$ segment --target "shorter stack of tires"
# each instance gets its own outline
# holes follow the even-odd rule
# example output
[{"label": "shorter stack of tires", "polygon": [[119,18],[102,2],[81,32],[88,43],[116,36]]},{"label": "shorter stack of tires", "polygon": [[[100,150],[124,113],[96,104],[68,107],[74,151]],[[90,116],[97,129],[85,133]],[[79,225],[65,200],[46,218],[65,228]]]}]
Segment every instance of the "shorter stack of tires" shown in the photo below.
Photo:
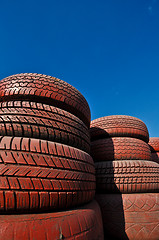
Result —
[{"label": "shorter stack of tires", "polygon": [[96,199],[100,205],[103,219],[105,239],[123,239],[136,240],[140,239],[149,240],[159,240],[159,234],[159,165],[155,162],[151,161],[151,152],[148,144],[149,136],[146,125],[140,120],[134,117],[119,115],[114,115],[100,118],[92,121],[90,130],[91,140],[91,155],[95,162],[97,187],[96,188]]},{"label": "shorter stack of tires", "polygon": [[96,184],[95,179],[95,169],[93,160],[90,154],[90,141],[88,128],[90,124],[90,112],[88,104],[83,96],[73,87],[64,81],[45,75],[28,73],[14,75],[1,80],[0,85],[0,214],[0,223],[1,227],[0,235],[0,239],[7,240],[27,240],[32,239],[36,240],[73,239],[81,239],[92,240],[103,239],[103,232],[100,208],[94,198]]},{"label": "shorter stack of tires", "polygon": [[151,137],[149,140],[149,144],[151,152],[151,160],[155,162],[159,163],[159,137]]}]

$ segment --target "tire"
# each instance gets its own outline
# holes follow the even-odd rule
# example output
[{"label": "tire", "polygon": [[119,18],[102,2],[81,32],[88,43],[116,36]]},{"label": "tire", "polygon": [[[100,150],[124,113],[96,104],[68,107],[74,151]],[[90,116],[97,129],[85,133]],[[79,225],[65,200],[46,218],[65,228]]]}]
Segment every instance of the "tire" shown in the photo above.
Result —
[{"label": "tire", "polygon": [[28,137],[48,140],[66,144],[70,146],[76,147],[89,153],[90,153],[90,142],[89,133],[87,128],[85,124],[78,118],[66,111],[55,107],[40,103],[15,101],[16,102],[6,102],[0,104],[0,136],[15,136]]},{"label": "tire", "polygon": [[147,193],[143,194],[139,193],[140,194],[102,194],[96,195],[96,199],[100,205],[103,219],[103,223],[104,227],[105,237],[109,236],[111,237],[107,239],[139,240],[143,239],[144,240],[158,240],[159,234],[159,193],[150,193],[152,194]]},{"label": "tire", "polygon": [[159,137],[152,137],[149,139],[149,143],[148,143],[150,147],[152,153],[153,152],[158,152],[159,150]]},{"label": "tire", "polygon": [[90,131],[91,141],[95,140],[108,137],[132,137],[140,139],[146,142],[150,141],[149,140],[149,135],[148,130],[145,124],[139,119],[134,117],[122,115],[111,115],[113,116],[108,116],[99,118],[92,121],[91,122]]},{"label": "tire", "polygon": [[61,108],[73,114],[79,118],[89,127],[90,125],[90,110],[87,101],[79,91],[69,84],[57,78],[41,74],[31,73],[21,73],[23,74],[18,74],[10,76],[1,80],[0,83],[0,100],[1,102],[13,100],[26,100],[45,103],[54,106]]},{"label": "tire", "polygon": [[154,162],[141,160],[129,160],[123,161],[125,160],[121,161],[117,161],[111,162],[111,161],[95,163],[96,173],[96,184],[97,184],[96,188],[97,192],[101,193],[105,193],[109,192],[114,193],[129,193],[150,192],[159,191],[159,164],[158,164]]},{"label": "tire", "polygon": [[159,152],[152,152],[151,155],[151,160],[158,163],[159,165]]},{"label": "tire", "polygon": [[92,158],[86,153],[78,149],[57,143],[41,140],[28,138],[14,137],[1,137],[0,142],[0,212],[15,212],[36,211],[64,209],[80,205],[91,201],[94,197],[96,185],[95,180],[95,167]]},{"label": "tire", "polygon": [[74,240],[72,239],[80,240],[78,239],[89,240],[104,240],[103,231],[103,227],[101,213],[99,206],[95,200],[89,204],[77,209],[55,213],[36,214],[16,215],[0,215],[0,222],[1,228],[0,235],[0,239],[7,240],[11,239],[14,240],[22,240],[20,239],[28,240],[32,239],[37,240],[44,240],[63,239]]},{"label": "tire", "polygon": [[148,144],[143,141],[139,139],[122,137],[116,137],[112,138],[109,138],[97,140],[92,142],[91,145],[91,155],[93,158],[95,162],[103,161],[120,160],[146,160],[151,161],[151,152],[149,147]]}]

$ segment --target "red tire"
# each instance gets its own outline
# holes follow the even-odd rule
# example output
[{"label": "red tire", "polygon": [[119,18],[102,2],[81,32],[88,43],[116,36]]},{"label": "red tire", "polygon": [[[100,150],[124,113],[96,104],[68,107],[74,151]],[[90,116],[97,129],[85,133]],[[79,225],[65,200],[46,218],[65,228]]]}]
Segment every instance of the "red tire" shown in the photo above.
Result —
[{"label": "red tire", "polygon": [[15,136],[28,137],[48,140],[66,144],[70,146],[76,147],[89,153],[90,153],[90,141],[89,134],[88,130],[86,126],[80,119],[69,113],[56,107],[51,106],[44,104],[31,102],[19,101],[11,102],[0,103],[0,136]]},{"label": "red tire", "polygon": [[16,215],[0,215],[0,222],[1,228],[0,235],[0,239],[7,240],[11,239],[14,240],[28,240],[32,239],[37,240],[44,240],[63,239],[74,240],[72,239],[81,240],[79,239],[88,240],[104,240],[103,230],[103,226],[100,208],[96,201],[94,201],[88,204],[81,208],[75,209],[74,210],[55,213],[36,214]]},{"label": "red tire", "polygon": [[153,152],[159,152],[159,137],[152,137],[149,139],[149,143],[148,143],[150,147],[152,153]]},{"label": "red tire", "polygon": [[[103,219],[104,229],[105,234],[105,239],[117,239],[128,240],[126,239],[133,240],[158,240],[159,238],[159,193],[147,193],[143,194],[106,194],[96,195],[96,199],[100,205]],[[108,236],[111,238],[106,238]]]},{"label": "red tire", "polygon": [[159,164],[155,163],[155,162],[140,160],[126,160],[121,161],[115,161],[111,162],[111,161],[95,163],[96,170],[96,174],[97,192],[104,193],[111,192],[126,193],[151,192],[158,191],[159,189]]},{"label": "red tire", "polygon": [[122,137],[113,137],[115,138],[110,138],[100,139],[92,142],[91,145],[91,155],[93,158],[95,162],[100,161],[122,160],[147,160],[151,160],[151,152],[149,147],[148,144],[143,141],[139,139]]},{"label": "red tire", "polygon": [[146,125],[139,119],[134,117],[122,115],[112,115],[114,116],[109,116],[103,117],[96,119],[91,122],[90,134],[92,142],[94,140],[96,140],[101,138],[112,137],[132,137],[137,138],[143,140],[146,142],[150,141],[149,140],[149,134]]},{"label": "red tire", "polygon": [[52,209],[54,210],[72,207],[91,201],[94,197],[96,185],[95,180],[95,167],[92,158],[85,152],[69,146],[43,140],[17,137],[1,137],[0,142],[0,212],[27,211],[47,210]]},{"label": "red tire", "polygon": [[155,162],[159,163],[159,152],[152,152],[151,155],[151,160]]},{"label": "red tire", "polygon": [[55,106],[67,111],[75,115],[79,118],[89,127],[90,123],[90,110],[87,102],[83,96],[79,91],[69,84],[59,79],[49,76],[41,74],[31,73],[21,73],[23,74],[18,74],[7,77],[0,81],[0,101],[21,100],[26,100],[40,102]]}]

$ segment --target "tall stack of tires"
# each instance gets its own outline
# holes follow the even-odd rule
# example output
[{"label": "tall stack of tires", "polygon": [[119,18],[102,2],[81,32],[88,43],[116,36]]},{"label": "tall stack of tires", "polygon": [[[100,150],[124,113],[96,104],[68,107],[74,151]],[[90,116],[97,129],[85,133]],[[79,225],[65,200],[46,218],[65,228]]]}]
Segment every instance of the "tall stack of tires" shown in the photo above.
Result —
[{"label": "tall stack of tires", "polygon": [[134,117],[119,115],[114,115],[100,118],[92,121],[90,130],[91,140],[91,155],[95,162],[97,187],[96,188],[96,199],[100,205],[103,219],[105,239],[123,239],[136,240],[140,239],[149,240],[159,240],[159,165],[155,162],[151,161],[151,152],[148,144],[149,138],[149,134],[146,125],[140,120]]},{"label": "tall stack of tires", "polygon": [[37,240],[42,239],[46,240],[57,239],[86,239],[90,240],[103,239],[102,224],[100,209],[94,198],[96,184],[95,179],[95,169],[93,160],[90,155],[90,141],[88,128],[90,124],[90,110],[88,104],[83,96],[73,87],[67,83],[56,78],[40,74],[27,73],[14,75],[1,80],[0,85],[0,214],[0,222],[1,228],[0,235],[0,239],[6,240],[11,239],[17,240],[21,239],[26,240],[32,239]]},{"label": "tall stack of tires", "polygon": [[151,137],[149,140],[149,144],[151,152],[151,157],[152,161],[159,163],[159,137]]}]

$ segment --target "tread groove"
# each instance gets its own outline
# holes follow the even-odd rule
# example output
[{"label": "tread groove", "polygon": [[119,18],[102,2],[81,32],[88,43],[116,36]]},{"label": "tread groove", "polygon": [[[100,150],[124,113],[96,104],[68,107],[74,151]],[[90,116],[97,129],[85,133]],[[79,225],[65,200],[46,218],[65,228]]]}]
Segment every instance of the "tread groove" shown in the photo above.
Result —
[{"label": "tread groove", "polygon": [[[80,120],[76,118],[76,122],[74,117],[69,113],[64,112],[59,109],[52,108],[52,113],[48,114],[49,112],[44,111],[42,114],[41,108],[37,109],[21,108],[17,108],[17,106],[13,107],[9,106],[9,108],[0,108],[1,121],[0,133],[1,135],[14,136],[18,136],[39,138],[58,142],[66,144],[71,146],[77,147],[89,153],[90,149],[90,139],[89,135],[88,130]],[[28,112],[25,110],[28,109]],[[65,116],[68,115],[68,118]]]},{"label": "tread groove", "polygon": [[[157,163],[143,160],[144,161],[134,160],[126,160],[124,161],[105,162],[101,162],[95,163],[96,171],[97,192],[115,192],[126,193],[147,192],[153,192],[158,190],[159,188],[159,166]],[[123,163],[124,162],[124,166]]]},{"label": "tread groove", "polygon": [[[46,209],[60,209],[70,207],[70,204],[66,198],[72,199],[72,207],[78,206],[78,204],[83,204],[93,199],[95,192],[95,169],[93,161],[90,155],[78,149],[65,145],[44,140],[16,137],[8,137],[6,136],[1,138],[0,145],[0,154],[2,161],[0,164],[0,190],[6,194],[6,198],[1,201],[7,201],[5,209],[2,206],[0,212],[29,211],[40,211]],[[39,202],[37,205],[35,202],[38,194],[39,198]],[[17,198],[17,205],[15,209],[14,202]],[[59,203],[55,200],[59,198]],[[57,192],[58,198],[56,196],[55,196]]]}]

